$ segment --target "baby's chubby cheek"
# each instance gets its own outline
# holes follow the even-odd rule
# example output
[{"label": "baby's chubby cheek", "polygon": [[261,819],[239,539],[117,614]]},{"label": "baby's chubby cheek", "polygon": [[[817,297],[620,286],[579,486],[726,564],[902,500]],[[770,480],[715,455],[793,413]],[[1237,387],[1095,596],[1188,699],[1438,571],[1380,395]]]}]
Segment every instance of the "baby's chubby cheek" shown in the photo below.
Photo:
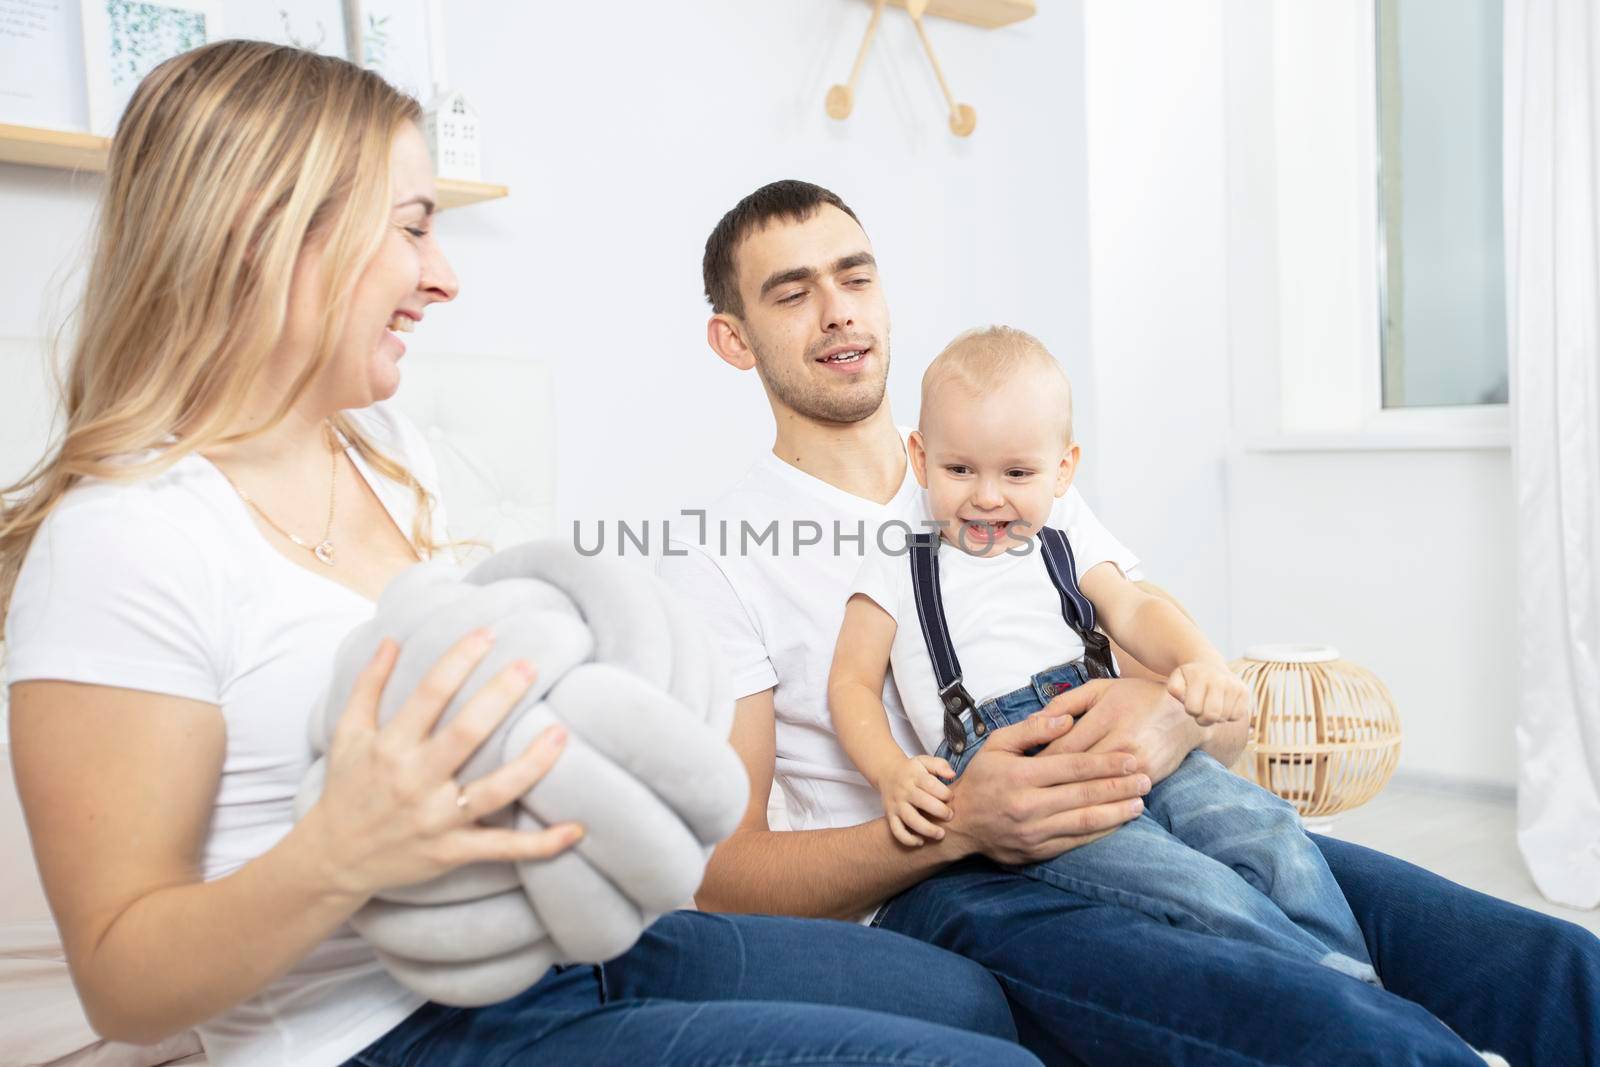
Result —
[{"label": "baby's chubby cheek", "polygon": [[1034,494],[1029,494],[1025,497],[1012,501],[1020,521],[1030,536],[1049,523],[1054,501],[1053,496]]}]

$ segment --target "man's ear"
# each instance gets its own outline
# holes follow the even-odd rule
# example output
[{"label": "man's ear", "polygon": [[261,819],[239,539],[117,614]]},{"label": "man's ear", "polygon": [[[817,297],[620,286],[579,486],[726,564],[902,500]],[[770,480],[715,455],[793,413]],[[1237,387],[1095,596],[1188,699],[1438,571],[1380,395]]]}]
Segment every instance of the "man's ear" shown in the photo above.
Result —
[{"label": "man's ear", "polygon": [[1054,495],[1058,498],[1063,496],[1072,484],[1081,455],[1080,445],[1074,441],[1069,447],[1062,457],[1058,470],[1055,491]]},{"label": "man's ear", "polygon": [[746,342],[741,321],[728,313],[717,313],[710,318],[707,327],[708,344],[725,362],[739,370],[751,370],[756,362],[754,352]]},{"label": "man's ear", "polygon": [[926,462],[926,454],[924,444],[919,430],[913,430],[910,434],[908,440],[908,451],[914,475],[921,488],[927,489]]}]

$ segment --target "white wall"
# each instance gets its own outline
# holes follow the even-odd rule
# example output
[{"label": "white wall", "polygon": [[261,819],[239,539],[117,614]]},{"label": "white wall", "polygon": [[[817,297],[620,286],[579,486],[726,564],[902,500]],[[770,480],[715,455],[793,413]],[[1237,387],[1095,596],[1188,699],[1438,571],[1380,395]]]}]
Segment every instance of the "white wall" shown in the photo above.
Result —
[{"label": "white wall", "polygon": [[[861,0],[707,0],[691,4],[510,4],[462,0],[449,5],[450,71],[481,112],[486,178],[512,186],[511,198],[442,215],[439,233],[464,285],[456,305],[433,310],[414,340],[422,348],[522,355],[551,362],[560,399],[558,518],[667,517],[729,483],[770,440],[771,418],[755,378],[726,369],[706,348],[699,267],[705,235],[736,199],[769,179],[800,176],[834,188],[857,210],[875,242],[895,318],[891,395],[900,421],[914,421],[920,370],[946,340],[973,324],[1006,320],[1039,334],[1080,379],[1087,375],[1081,12],[1076,2],[1052,0],[1030,21],[994,32],[934,19],[928,26],[955,93],[978,110],[978,131],[965,142],[948,133],[937,86],[905,13],[890,9],[858,87],[856,113],[846,124],[826,118],[822,102],[828,86],[847,77],[871,7]],[[59,173],[0,166],[7,234],[0,264],[0,330],[36,333],[49,275],[86,224],[94,182],[70,192]],[[1086,433],[1093,430],[1093,387],[1080,388]]]},{"label": "white wall", "polygon": [[1100,478],[1095,507],[1111,529],[1143,556],[1149,577],[1177,595],[1221,648],[1230,649],[1224,462],[1231,433],[1229,425],[1222,42],[1218,0],[1090,0],[1085,9],[1090,243],[1090,320],[1097,405],[1096,435],[1086,438],[1084,465]]},{"label": "white wall", "polygon": [[1235,636],[1240,646],[1267,641],[1326,642],[1376,673],[1392,691],[1404,730],[1400,771],[1422,777],[1509,787],[1515,784],[1516,610],[1509,454],[1505,450],[1319,451],[1242,453],[1230,466],[1232,604]]},{"label": "white wall", "polygon": [[[1151,575],[1181,595],[1228,653],[1260,640],[1330,640],[1378,672],[1395,691],[1408,732],[1403,769],[1509,784],[1511,583],[1494,566],[1510,557],[1509,480],[1504,453],[1245,453],[1259,411],[1282,400],[1276,377],[1290,330],[1280,329],[1274,184],[1277,145],[1248,127],[1271,126],[1271,64],[1249,51],[1274,34],[1266,8],[1250,0],[1046,0],[1035,20],[995,32],[935,20],[930,27],[957,95],[977,107],[980,128],[969,142],[945,132],[937,89],[902,13],[890,11],[857,93],[857,115],[836,125],[821,110],[826,86],[847,75],[869,8],[862,0],[611,5],[508,5],[465,0],[450,4],[452,71],[484,115],[486,175],[513,186],[510,199],[444,214],[440,231],[465,285],[458,304],[432,313],[415,342],[430,349],[516,354],[552,362],[559,396],[561,518],[667,517],[731,480],[769,440],[770,420],[754,377],[730,372],[705,349],[698,266],[704,237],[722,211],[761,181],[796,175],[831,185],[857,208],[875,240],[897,318],[891,393],[901,422],[914,420],[920,367],[951,334],[981,321],[1009,321],[1042,335],[1077,379],[1086,488],[1109,524],[1145,557]],[[0,265],[0,332],[39,333],[53,272],[76,253],[96,182],[28,168],[0,167],[6,234]],[[1256,36],[1234,34],[1242,13]]]},{"label": "white wall", "polygon": [[514,199],[450,220],[457,267],[474,288],[439,325],[442,346],[522,348],[554,362],[562,399],[560,513],[570,519],[668,515],[729,483],[770,440],[770,416],[754,376],[731,372],[705,347],[700,258],[709,229],[739,197],[772,178],[803,177],[834,188],[857,211],[875,242],[895,319],[891,394],[900,420],[914,420],[921,369],[950,336],[981,321],[1011,321],[1038,332],[1075,371],[1085,366],[1081,19],[1076,3],[1046,3],[1037,19],[997,32],[932,19],[929,26],[955,92],[978,109],[978,132],[965,142],[948,133],[936,84],[903,12],[888,11],[847,123],[827,119],[821,103],[829,85],[847,76],[871,8],[860,0],[760,3],[726,0],[697,4],[561,5],[453,4],[450,47],[464,87],[483,110],[487,172],[515,184]]},{"label": "white wall", "polygon": [[[1344,4],[1271,7],[1249,0],[1089,0],[1085,7],[1092,334],[1103,485],[1096,504],[1115,530],[1145,553],[1153,577],[1176,591],[1229,654],[1266,640],[1330,642],[1386,680],[1404,724],[1403,774],[1510,786],[1515,679],[1509,650],[1515,619],[1509,463],[1504,449],[1375,449],[1353,428],[1339,442],[1295,443],[1297,431],[1356,426],[1364,363],[1376,357],[1376,278],[1370,231],[1354,239],[1376,206],[1351,143],[1373,114],[1350,72],[1371,38]],[[1302,44],[1328,69],[1308,70],[1280,58]]]}]

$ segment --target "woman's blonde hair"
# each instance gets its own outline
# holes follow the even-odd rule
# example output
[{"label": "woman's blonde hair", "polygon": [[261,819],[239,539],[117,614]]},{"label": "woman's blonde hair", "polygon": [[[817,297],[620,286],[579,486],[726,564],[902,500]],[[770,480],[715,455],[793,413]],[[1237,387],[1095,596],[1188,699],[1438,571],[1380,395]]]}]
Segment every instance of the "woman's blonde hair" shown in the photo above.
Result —
[{"label": "woman's blonde hair", "polygon": [[[83,478],[134,480],[160,473],[191,452],[257,434],[283,418],[329,361],[342,325],[343,300],[379,246],[390,209],[389,175],[392,140],[404,122],[420,120],[419,106],[375,74],[340,59],[262,42],[230,40],[203,47],[162,63],[141,82],[115,132],[98,212],[98,226],[64,383],[64,429],[60,441],[21,481],[0,491],[0,625],[31,539],[62,496]],[[314,241],[323,259],[323,317],[315,350],[268,424],[248,435],[229,435],[283,332],[297,258]],[[352,420],[340,414],[333,424],[374,469],[415,491],[418,507],[410,540],[424,556],[433,550],[430,496],[406,468],[380,451]],[[131,465],[126,458],[153,449],[156,457]]]}]

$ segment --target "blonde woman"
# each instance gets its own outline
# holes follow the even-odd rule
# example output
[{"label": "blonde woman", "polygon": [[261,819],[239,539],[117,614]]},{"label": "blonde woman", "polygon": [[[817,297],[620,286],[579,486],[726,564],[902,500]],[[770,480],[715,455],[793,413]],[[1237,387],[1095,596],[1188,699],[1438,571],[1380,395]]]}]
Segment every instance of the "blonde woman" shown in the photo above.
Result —
[{"label": "blonde woman", "polygon": [[290,802],[309,761],[306,724],[342,635],[366,617],[385,582],[431,552],[444,527],[426,442],[383,402],[396,390],[408,332],[458,287],[432,231],[436,193],[415,103],[352,64],[296,50],[233,40],[167,61],[139,87],[116,133],[67,385],[64,436],[0,509],[0,592],[12,685],[12,753],[37,860],[88,1018],[106,1038],[147,1042],[196,1026],[214,1065],[779,1062],[1034,1063],[1015,1045],[922,1020],[1014,1037],[1003,996],[982,969],[932,948],[845,924],[679,914],[662,920],[604,979],[590,966],[558,968],[520,997],[472,1011],[426,1004],[394,982],[344,921],[378,889],[421,880],[476,859],[544,860],[574,845],[581,827],[520,834],[474,823],[535,784],[562,752],[555,728],[475,790],[464,812],[451,774],[524,692],[537,665],[519,662],[484,687],[461,714],[470,733],[433,736],[429,727],[487,647],[485,634],[466,634],[386,726],[376,726],[376,704],[396,651],[385,647],[368,667],[340,722],[324,797],[297,825]]}]

